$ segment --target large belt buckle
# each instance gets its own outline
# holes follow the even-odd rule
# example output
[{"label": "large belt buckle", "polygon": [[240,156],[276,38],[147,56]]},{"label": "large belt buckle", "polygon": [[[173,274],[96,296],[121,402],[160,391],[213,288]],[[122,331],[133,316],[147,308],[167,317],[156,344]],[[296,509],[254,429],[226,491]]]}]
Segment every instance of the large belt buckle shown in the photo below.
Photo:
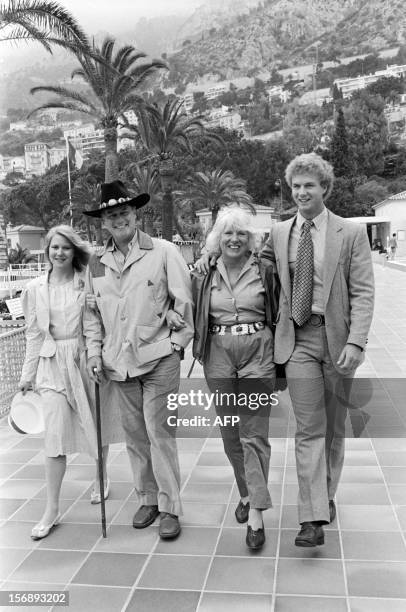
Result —
[{"label": "large belt buckle", "polygon": [[239,324],[231,326],[231,331],[232,335],[242,335],[247,334],[248,330],[248,325],[246,324]]},{"label": "large belt buckle", "polygon": [[256,321],[258,322],[254,322],[253,325],[254,329],[257,331],[263,330],[265,327],[264,323],[260,321]]},{"label": "large belt buckle", "polygon": [[323,322],[323,316],[317,313],[312,313],[310,317],[309,322],[312,326],[318,327],[322,326]]},{"label": "large belt buckle", "polygon": [[214,334],[216,334],[220,332],[221,330],[221,326],[217,324],[212,324],[210,327],[210,332]]}]

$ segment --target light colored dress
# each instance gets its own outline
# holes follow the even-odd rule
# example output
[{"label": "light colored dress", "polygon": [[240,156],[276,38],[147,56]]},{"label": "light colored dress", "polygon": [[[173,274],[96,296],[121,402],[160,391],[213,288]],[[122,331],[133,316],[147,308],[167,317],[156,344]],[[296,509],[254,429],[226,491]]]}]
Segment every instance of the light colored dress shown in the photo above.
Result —
[{"label": "light colored dress", "polygon": [[[48,457],[79,452],[84,452],[96,457],[95,407],[94,384],[89,380],[86,370],[86,355],[82,329],[83,311],[85,307],[85,295],[83,278],[80,273],[75,272],[74,279],[62,285],[49,285],[49,275],[34,279],[28,283],[22,295],[22,302],[27,326],[26,335],[27,341],[26,354],[20,381],[32,381],[43,398],[46,430],[45,435],[45,450]],[[125,437],[121,423],[119,405],[111,400],[109,383],[100,386],[102,437],[103,445],[124,441]]]},{"label": "light colored dress", "polygon": [[81,332],[80,325],[84,294],[78,296],[72,280],[62,285],[48,284],[49,302],[50,333],[56,344],[56,352],[52,357],[39,357],[36,381],[36,386],[44,401],[45,433],[45,452],[47,456],[56,456],[79,452],[85,452],[95,457],[97,453],[96,432],[91,409],[91,399],[85,384],[82,370],[81,357],[82,351],[79,342]]}]

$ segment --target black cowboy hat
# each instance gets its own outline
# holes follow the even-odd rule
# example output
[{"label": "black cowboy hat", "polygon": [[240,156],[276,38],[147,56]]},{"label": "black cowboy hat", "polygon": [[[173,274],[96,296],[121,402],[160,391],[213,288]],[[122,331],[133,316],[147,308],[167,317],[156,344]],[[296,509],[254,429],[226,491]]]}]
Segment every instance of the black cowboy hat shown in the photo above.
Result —
[{"label": "black cowboy hat", "polygon": [[145,205],[149,202],[150,198],[149,194],[143,193],[136,196],[131,196],[122,181],[116,180],[109,183],[105,183],[101,184],[101,202],[98,208],[91,210],[83,211],[84,214],[94,217],[100,217],[103,211],[107,209],[111,209],[120,206],[124,204],[133,206],[137,209]]}]

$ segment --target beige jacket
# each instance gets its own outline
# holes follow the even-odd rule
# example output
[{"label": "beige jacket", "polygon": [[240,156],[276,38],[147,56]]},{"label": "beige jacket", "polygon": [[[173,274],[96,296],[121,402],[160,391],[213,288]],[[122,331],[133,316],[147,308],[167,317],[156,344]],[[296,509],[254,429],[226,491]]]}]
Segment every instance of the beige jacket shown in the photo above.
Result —
[{"label": "beige jacket", "polygon": [[[193,336],[193,308],[190,276],[186,264],[178,250],[174,245],[164,240],[155,239],[138,230],[138,239],[132,248],[121,272],[114,258],[112,240],[108,242],[101,255],[93,256],[89,264],[86,276],[86,290],[96,296],[99,313],[87,310],[84,317],[84,332],[89,357],[102,355],[103,369],[110,380],[125,380],[127,376],[134,377],[152,370],[158,360],[172,353],[171,341],[185,348]],[[171,332],[166,323],[166,314],[170,307],[184,317],[187,327],[177,332]]]},{"label": "beige jacket", "polygon": [[[55,355],[56,349],[56,343],[49,331],[50,321],[50,312],[48,284],[48,274],[31,280],[26,286],[21,297],[24,314],[26,322],[26,353],[20,381],[34,381],[37,372],[38,362],[40,357],[51,357]],[[80,317],[82,314],[85,302],[84,283],[84,279],[83,275],[75,271],[74,278],[74,287],[77,297],[77,301],[80,306]],[[81,342],[84,350],[83,340],[79,337],[79,342]]]},{"label": "beige jacket", "polygon": [[[370,247],[365,227],[336,215],[328,211],[323,279],[324,310],[327,340],[330,355],[335,364],[346,343],[352,343],[365,348],[373,314],[374,300],[374,279]],[[290,232],[296,216],[286,221],[276,224],[272,227],[269,239],[260,253],[261,258],[268,259],[276,263],[281,285],[281,291],[276,325],[274,355],[275,363],[284,363],[288,361],[293,351],[295,343],[295,333],[291,309],[291,283],[289,271],[288,253]]]}]

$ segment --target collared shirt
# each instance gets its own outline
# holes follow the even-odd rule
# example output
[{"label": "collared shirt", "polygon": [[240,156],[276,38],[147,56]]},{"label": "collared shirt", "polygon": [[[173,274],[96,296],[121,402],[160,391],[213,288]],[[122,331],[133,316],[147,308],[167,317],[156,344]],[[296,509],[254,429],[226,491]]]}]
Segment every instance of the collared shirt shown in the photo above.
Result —
[{"label": "collared shirt", "polygon": [[[328,212],[324,206],[323,211],[312,220],[313,224],[310,231],[313,243],[314,255],[313,294],[312,312],[320,314],[324,314],[323,286],[323,270]],[[298,243],[300,237],[302,226],[306,219],[298,211],[295,223],[292,227],[289,239],[289,267],[292,286],[295,268]]]},{"label": "collared shirt", "polygon": [[132,239],[128,244],[128,250],[126,255],[120,250],[114,241],[114,239],[112,239],[111,243],[106,250],[111,250],[118,266],[121,272],[122,271],[125,263],[130,254],[133,247],[137,242],[137,238],[138,232],[136,231]]},{"label": "collared shirt", "polygon": [[238,323],[248,323],[265,320],[265,292],[259,272],[258,265],[252,253],[240,271],[237,281],[232,289],[222,257],[217,260],[217,270],[213,278],[210,300],[210,322],[225,325],[232,325]]}]

